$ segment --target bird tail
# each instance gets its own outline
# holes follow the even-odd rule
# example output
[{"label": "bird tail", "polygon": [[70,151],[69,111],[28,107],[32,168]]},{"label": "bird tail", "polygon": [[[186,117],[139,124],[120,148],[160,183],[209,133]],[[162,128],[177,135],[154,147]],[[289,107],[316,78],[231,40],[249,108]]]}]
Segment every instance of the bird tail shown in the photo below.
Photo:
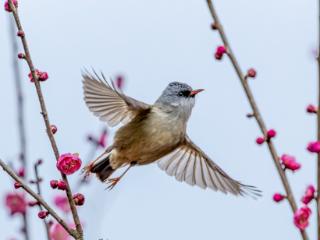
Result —
[{"label": "bird tail", "polygon": [[90,163],[85,167],[84,166],[84,171],[86,176],[90,175],[91,173],[95,173],[98,178],[103,182],[106,181],[115,170],[116,169],[113,169],[110,163],[110,158],[111,152],[105,152],[101,155],[95,160]]}]

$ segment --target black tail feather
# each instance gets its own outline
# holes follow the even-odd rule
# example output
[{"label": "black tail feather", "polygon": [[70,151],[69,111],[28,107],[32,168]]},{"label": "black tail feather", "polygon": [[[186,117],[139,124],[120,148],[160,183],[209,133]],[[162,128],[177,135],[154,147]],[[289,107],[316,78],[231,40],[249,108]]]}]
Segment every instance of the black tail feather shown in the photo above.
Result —
[{"label": "black tail feather", "polygon": [[99,179],[103,182],[108,179],[110,175],[114,172],[114,170],[111,166],[110,164],[109,155],[108,157],[102,160],[101,160],[97,163],[92,165],[90,169],[91,174],[92,173],[95,173]]}]

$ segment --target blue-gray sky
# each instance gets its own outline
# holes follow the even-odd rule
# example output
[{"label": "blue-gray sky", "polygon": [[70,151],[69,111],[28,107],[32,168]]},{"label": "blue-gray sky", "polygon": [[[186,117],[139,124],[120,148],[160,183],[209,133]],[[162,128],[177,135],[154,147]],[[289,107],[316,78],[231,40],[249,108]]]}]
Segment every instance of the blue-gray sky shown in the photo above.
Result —
[{"label": "blue-gray sky", "polygon": [[[211,19],[205,1],[185,0],[139,1],[123,0],[60,1],[35,0],[20,2],[19,9],[35,65],[40,69],[48,71],[50,79],[42,84],[51,120],[59,129],[56,138],[61,152],[79,152],[84,158],[89,149],[84,137],[90,132],[98,133],[104,125],[87,110],[82,98],[81,69],[93,67],[109,76],[124,73],[127,80],[125,92],[131,96],[149,103],[153,102],[170,81],[183,81],[196,88],[205,88],[206,92],[200,93],[188,127],[189,135],[209,156],[232,176],[245,183],[255,185],[263,191],[263,197],[256,201],[249,198],[239,198],[196,188],[177,182],[154,165],[132,169],[121,183],[111,192],[104,190],[105,186],[95,180],[83,190],[87,198],[86,205],[79,211],[85,225],[86,239],[135,240],[192,239],[299,239],[298,232],[294,226],[288,203],[274,204],[271,199],[273,192],[283,190],[273,162],[265,146],[256,146],[255,139],[260,133],[254,120],[248,120],[245,116],[249,111],[249,106],[239,82],[227,58],[218,63],[213,57],[214,50],[221,42],[217,34],[209,29]],[[315,138],[315,118],[305,114],[305,105],[316,101],[316,65],[311,53],[317,42],[317,1],[284,0],[256,1],[250,0],[228,1],[216,0],[215,4],[233,48],[243,70],[253,67],[257,69],[259,75],[250,84],[268,126],[276,129],[278,133],[275,143],[279,154],[285,153],[294,154],[302,165],[301,171],[288,175],[297,198],[301,197],[306,185],[315,182],[315,158],[305,151],[307,142]],[[16,123],[16,110],[12,72],[8,17],[6,12],[0,11],[1,26],[0,43],[0,73],[2,86],[0,90],[0,108],[2,112],[0,128],[1,135],[0,140],[1,158],[14,161],[17,157],[18,147],[18,133]],[[26,114],[28,141],[28,160],[33,161],[40,157],[46,159],[43,169],[45,197],[49,202],[55,193],[47,187],[50,179],[58,177],[53,156],[44,128],[34,87],[28,81],[26,64],[22,63],[23,87],[26,100]],[[10,221],[6,209],[0,208],[1,240],[13,235],[19,226],[18,220]],[[32,235],[38,239],[44,232],[34,209]],[[4,174],[0,174],[1,184],[1,194],[11,189],[11,180]],[[315,237],[315,214],[313,213],[309,231],[311,238]],[[69,179],[74,183],[80,176],[76,174]]]}]

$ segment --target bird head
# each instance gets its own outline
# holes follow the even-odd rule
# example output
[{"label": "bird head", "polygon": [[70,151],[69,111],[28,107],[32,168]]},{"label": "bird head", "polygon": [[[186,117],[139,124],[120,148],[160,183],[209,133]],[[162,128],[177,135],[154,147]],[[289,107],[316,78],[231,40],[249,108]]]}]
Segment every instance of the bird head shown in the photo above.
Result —
[{"label": "bird head", "polygon": [[195,96],[200,92],[204,90],[202,89],[198,89],[194,90],[188,85],[184,83],[178,82],[170,82],[156,102],[156,105],[160,105],[168,108],[174,110],[172,111],[177,112],[181,115],[186,118],[186,121],[188,119],[194,106],[195,102]]}]

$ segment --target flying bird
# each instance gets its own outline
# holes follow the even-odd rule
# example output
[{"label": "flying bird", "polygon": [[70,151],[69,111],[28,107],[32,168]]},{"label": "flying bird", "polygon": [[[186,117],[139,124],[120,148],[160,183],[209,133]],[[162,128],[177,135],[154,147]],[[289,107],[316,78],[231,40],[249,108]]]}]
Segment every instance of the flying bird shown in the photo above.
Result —
[{"label": "flying bird", "polygon": [[[204,189],[207,188],[236,195],[243,195],[260,196],[260,191],[253,186],[243,184],[232,178],[211,160],[209,156],[193,143],[187,134],[187,123],[195,103],[195,96],[204,89],[193,90],[189,85],[179,82],[170,82],[152,106],[125,95],[121,90],[116,88],[111,80],[111,86],[102,73],[101,75],[95,74],[83,73],[83,80],[84,100],[90,111],[101,120],[112,126],[124,124],[116,131],[113,144],[109,147],[95,160],[89,163],[84,169],[86,176],[93,172],[101,181],[109,184],[108,188],[112,189],[132,166],[149,164],[154,162],[170,176],[174,176],[178,181],[182,181],[192,185],[196,185]],[[109,178],[116,170],[127,165],[126,170],[117,178]]]}]

